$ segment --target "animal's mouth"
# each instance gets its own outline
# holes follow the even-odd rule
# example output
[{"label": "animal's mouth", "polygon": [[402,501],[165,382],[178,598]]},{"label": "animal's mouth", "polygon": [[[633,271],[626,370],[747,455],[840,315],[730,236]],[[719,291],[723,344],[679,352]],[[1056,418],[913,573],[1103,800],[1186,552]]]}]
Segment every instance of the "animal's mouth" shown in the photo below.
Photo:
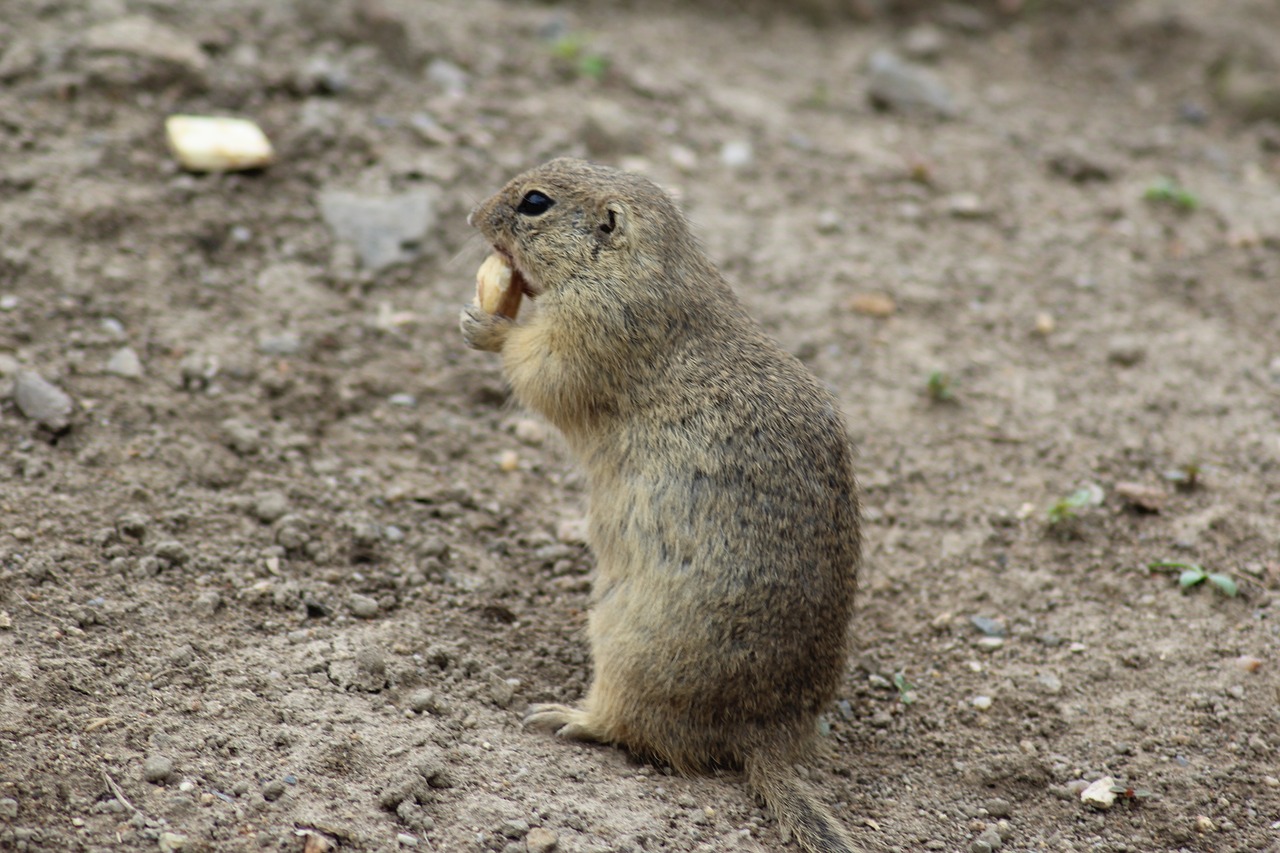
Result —
[{"label": "animal's mouth", "polygon": [[511,252],[500,246],[495,244],[492,250],[506,262],[511,271],[512,277],[511,288],[530,298],[536,298],[541,291],[533,286],[520,268]]}]

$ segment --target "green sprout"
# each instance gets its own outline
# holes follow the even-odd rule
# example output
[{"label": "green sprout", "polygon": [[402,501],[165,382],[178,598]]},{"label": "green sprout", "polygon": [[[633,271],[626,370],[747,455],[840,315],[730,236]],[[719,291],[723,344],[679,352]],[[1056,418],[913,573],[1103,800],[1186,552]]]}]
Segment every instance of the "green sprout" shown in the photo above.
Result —
[{"label": "green sprout", "polygon": [[950,375],[940,370],[934,370],[928,375],[926,386],[926,394],[931,401],[941,403],[954,401],[955,397],[952,387],[952,380]]},{"label": "green sprout", "polygon": [[1088,507],[1100,505],[1103,499],[1102,490],[1096,486],[1086,486],[1054,502],[1048,509],[1046,513],[1048,521],[1051,526],[1060,526],[1072,521],[1077,517],[1076,511]]},{"label": "green sprout", "polygon": [[1147,564],[1150,570],[1178,574],[1178,586],[1185,591],[1206,582],[1227,597],[1236,597],[1239,592],[1237,582],[1226,574],[1209,572],[1200,565],[1173,561],[1158,561]]},{"label": "green sprout", "polygon": [[1150,202],[1169,205],[1181,211],[1189,212],[1198,208],[1200,203],[1198,198],[1194,193],[1170,179],[1162,177],[1148,187],[1144,194],[1144,198]]},{"label": "green sprout", "polygon": [[604,77],[609,68],[609,58],[590,49],[584,34],[571,32],[559,37],[551,43],[550,48],[553,57],[574,70],[578,75],[599,81]]},{"label": "green sprout", "polygon": [[907,680],[904,673],[900,671],[894,674],[892,681],[894,686],[898,691],[900,700],[902,704],[907,705],[913,704],[917,701],[916,692],[916,686]]}]

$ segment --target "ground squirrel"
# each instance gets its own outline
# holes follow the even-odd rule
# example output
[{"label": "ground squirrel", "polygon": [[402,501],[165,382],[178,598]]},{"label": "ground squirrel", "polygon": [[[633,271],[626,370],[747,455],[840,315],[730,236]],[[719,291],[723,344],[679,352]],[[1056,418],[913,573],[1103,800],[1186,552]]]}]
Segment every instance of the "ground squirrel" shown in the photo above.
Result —
[{"label": "ground squirrel", "polygon": [[673,200],[646,178],[576,160],[558,159],[518,176],[468,217],[512,269],[511,282],[532,303],[517,322],[513,312],[488,313],[476,303],[462,310],[461,328],[468,346],[500,353],[515,398],[557,426],[586,470],[590,492],[589,540],[597,560],[589,625],[595,679],[582,706],[533,705],[525,723],[573,739],[616,744],[689,773],[716,767],[743,767],[750,784],[807,850],[834,853],[853,850],[851,840],[792,767],[813,747],[818,715],[833,697],[844,671],[860,550],[859,512],[849,440],[835,400],[797,360],[774,343],[748,314],[699,246]]}]

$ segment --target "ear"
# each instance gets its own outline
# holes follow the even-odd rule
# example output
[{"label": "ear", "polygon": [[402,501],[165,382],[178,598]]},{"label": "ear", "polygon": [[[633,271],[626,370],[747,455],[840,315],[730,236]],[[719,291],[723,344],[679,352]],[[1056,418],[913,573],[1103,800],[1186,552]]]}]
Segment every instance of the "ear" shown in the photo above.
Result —
[{"label": "ear", "polygon": [[627,205],[620,201],[612,200],[605,204],[600,213],[595,230],[595,237],[603,245],[613,247],[625,245],[630,238],[631,226],[629,211]]}]

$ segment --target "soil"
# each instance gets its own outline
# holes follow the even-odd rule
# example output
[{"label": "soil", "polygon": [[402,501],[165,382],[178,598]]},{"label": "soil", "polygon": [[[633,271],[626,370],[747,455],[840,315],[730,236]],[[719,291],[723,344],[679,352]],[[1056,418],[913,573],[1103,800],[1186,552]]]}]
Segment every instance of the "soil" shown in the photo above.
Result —
[{"label": "soil", "polygon": [[[456,323],[485,250],[464,222],[468,209],[518,171],[564,153],[640,169],[678,193],[705,245],[767,328],[839,394],[858,448],[866,514],[866,575],[848,676],[823,725],[829,750],[806,772],[866,850],[1280,851],[1280,161],[1278,129],[1214,88],[1225,56],[1280,69],[1280,8],[1266,0],[968,6],[916,3],[906,13],[826,20],[710,6],[286,0],[7,0],[0,28],[0,848],[23,850],[188,850],[681,851],[792,850],[734,772],[687,780],[608,748],[560,743],[519,726],[528,703],[579,699],[591,677],[583,630],[593,558],[580,540],[585,485],[553,432],[509,402],[496,358],[463,348]],[[277,145],[277,162],[255,173],[184,174],[164,146],[163,119],[173,112],[233,114],[256,119]],[[325,223],[317,197],[332,190],[429,198],[427,231],[376,271]],[[953,119],[870,104],[867,58],[885,46],[921,64],[955,96]],[[68,425],[36,422],[18,401],[33,370],[75,401]],[[1195,564],[1235,582],[1235,597],[1206,580],[1186,588],[1156,560]],[[1081,802],[1081,788],[1107,775],[1123,790],[1109,810]]]}]

